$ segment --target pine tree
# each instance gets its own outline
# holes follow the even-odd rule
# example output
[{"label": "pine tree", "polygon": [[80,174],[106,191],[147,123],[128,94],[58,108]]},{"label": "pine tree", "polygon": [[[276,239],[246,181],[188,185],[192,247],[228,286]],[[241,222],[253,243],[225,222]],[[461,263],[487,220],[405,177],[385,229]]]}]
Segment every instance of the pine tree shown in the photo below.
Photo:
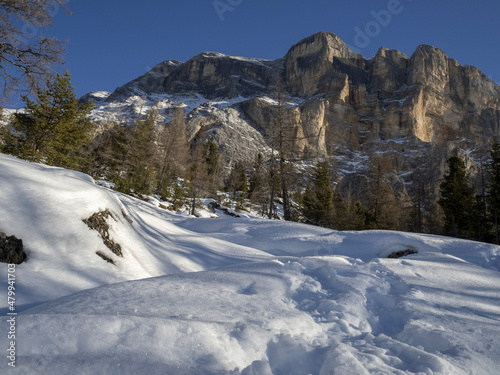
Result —
[{"label": "pine tree", "polygon": [[425,187],[425,183],[422,170],[417,169],[412,172],[412,177],[414,189],[410,215],[409,230],[415,232],[420,233],[424,233],[425,211],[425,206],[427,193]]},{"label": "pine tree", "polygon": [[260,213],[264,216],[268,215],[269,202],[268,201],[268,195],[269,185],[267,177],[268,175],[262,154],[259,153],[254,164],[250,174],[249,189],[249,196],[252,203],[259,205],[260,209]]},{"label": "pine tree", "polygon": [[373,229],[396,229],[398,224],[398,217],[399,213],[397,209],[398,203],[392,186],[388,180],[388,172],[390,168],[391,161],[382,157],[373,158],[370,170],[370,176],[367,194],[369,202],[367,206],[369,210],[367,214],[370,222]]},{"label": "pine tree", "polygon": [[233,168],[228,178],[227,183],[226,189],[232,193],[234,201],[236,199],[236,210],[241,210],[244,208],[244,204],[245,200],[248,196],[248,181],[246,169],[246,165],[242,162],[237,162]]},{"label": "pine tree", "polygon": [[444,176],[443,180],[440,185],[440,191],[441,197],[438,202],[444,212],[444,221],[445,219],[444,230],[445,234],[456,237],[465,238],[470,238],[472,234],[472,230],[476,205],[475,200],[475,189],[469,186],[469,178],[464,161],[457,156],[453,156],[448,159],[448,171]]},{"label": "pine tree", "polygon": [[490,155],[491,159],[488,167],[490,176],[489,195],[487,200],[489,205],[489,210],[491,218],[491,222],[493,223],[494,240],[496,244],[500,244],[500,145],[496,139],[495,139],[491,147]]},{"label": "pine tree", "polygon": [[47,81],[47,89],[39,90],[36,102],[30,100],[27,96],[23,97],[26,107],[25,112],[14,114],[13,128],[18,132],[15,136],[17,144],[12,151],[19,156],[31,161],[44,162],[48,164],[67,168],[82,169],[85,161],[82,155],[83,147],[90,143],[90,132],[92,128],[92,123],[88,116],[93,106],[92,102],[80,103],[76,97],[70,80],[70,76],[68,72],[63,75],[58,74],[53,82]]},{"label": "pine tree", "polygon": [[130,149],[130,145],[132,137],[132,128],[123,122],[118,124],[114,123],[110,123],[105,126],[108,129],[94,137],[86,152],[87,157],[90,161],[86,172],[93,176],[111,181],[116,180],[118,175],[125,169],[126,160]]},{"label": "pine tree", "polygon": [[363,230],[368,229],[367,222],[367,208],[353,195],[350,185],[346,192],[340,192],[336,190],[333,193],[333,201],[334,223],[333,228],[339,230]]},{"label": "pine tree", "polygon": [[264,161],[263,157],[261,153],[259,153],[254,163],[250,174],[249,189],[250,199],[254,194],[258,194],[262,190],[265,183],[265,174],[266,176]]},{"label": "pine tree", "polygon": [[236,199],[239,192],[245,191],[247,195],[248,191],[248,183],[245,164],[242,162],[236,162],[232,169],[227,181],[226,187],[227,191],[231,192],[233,196],[233,199]]},{"label": "pine tree", "polygon": [[156,142],[155,125],[155,119],[156,113],[152,110],[145,119],[138,119],[132,132],[129,141],[129,146],[124,157],[123,170],[120,171],[120,175],[117,181],[117,189],[126,193],[133,192],[147,195],[151,193],[155,185],[155,177],[154,163]]},{"label": "pine tree", "polygon": [[329,168],[327,162],[321,162],[315,167],[313,179],[308,185],[303,197],[303,214],[307,223],[327,227],[332,226],[333,193],[331,187]]},{"label": "pine tree", "polygon": [[218,165],[218,149],[217,145],[213,142],[207,142],[206,145],[206,154],[207,172],[210,176],[214,175],[217,173]]},{"label": "pine tree", "polygon": [[219,151],[217,146],[214,142],[208,141],[205,145],[205,158],[207,178],[207,184],[206,189],[209,194],[214,195],[221,185],[222,185],[221,180],[221,161],[219,157]]}]

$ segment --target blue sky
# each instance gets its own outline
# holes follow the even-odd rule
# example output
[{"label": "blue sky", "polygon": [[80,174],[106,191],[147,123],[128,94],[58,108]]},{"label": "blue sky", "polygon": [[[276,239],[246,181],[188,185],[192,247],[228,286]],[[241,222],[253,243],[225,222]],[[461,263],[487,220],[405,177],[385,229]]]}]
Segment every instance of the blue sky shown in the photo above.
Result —
[{"label": "blue sky", "polygon": [[54,25],[46,33],[68,41],[65,68],[69,70],[78,96],[97,90],[111,91],[144,73],[156,64],[169,59],[185,61],[204,51],[214,51],[232,55],[270,59],[282,58],[290,47],[302,39],[319,31],[334,32],[357,52],[370,59],[381,46],[399,50],[410,56],[419,44],[429,44],[440,48],[464,65],[475,65],[496,82],[500,82],[500,23],[498,19],[500,12],[500,1],[493,0],[280,0],[72,0],[68,4],[74,15],[67,16],[61,11],[55,16]]}]

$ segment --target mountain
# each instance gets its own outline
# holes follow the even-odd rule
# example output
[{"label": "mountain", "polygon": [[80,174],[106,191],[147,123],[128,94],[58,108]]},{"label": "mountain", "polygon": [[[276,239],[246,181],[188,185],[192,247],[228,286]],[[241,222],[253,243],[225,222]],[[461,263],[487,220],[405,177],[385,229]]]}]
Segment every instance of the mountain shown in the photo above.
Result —
[{"label": "mountain", "polygon": [[340,38],[331,33],[319,32],[292,46],[285,56],[275,61],[229,56],[211,52],[201,53],[184,63],[169,60],[159,64],[142,76],[120,87],[110,94],[87,94],[85,100],[93,99],[98,104],[93,116],[101,125],[98,131],[103,131],[121,116],[133,117],[155,108],[162,117],[159,121],[168,121],[172,118],[174,104],[184,102],[188,118],[189,137],[192,141],[213,140],[229,162],[254,160],[256,154],[270,152],[271,138],[280,116],[277,110],[277,86],[285,96],[284,116],[294,135],[292,149],[306,159],[326,158],[338,167],[340,186],[346,187],[365,175],[374,158],[382,159],[392,174],[393,185],[403,186],[412,180],[411,174],[417,172],[437,190],[437,182],[444,172],[447,158],[457,153],[465,159],[473,175],[477,172],[477,162],[485,153],[492,139],[500,134],[500,87],[474,67],[461,65],[438,48],[421,44],[410,58],[398,51],[381,48],[370,60],[351,51]]},{"label": "mountain", "polygon": [[[262,375],[281,374],[466,374],[487,375],[497,373],[500,350],[500,246],[446,237],[390,231],[341,232],[298,223],[264,219],[243,213],[237,218],[218,211],[200,218],[166,210],[151,196],[148,202],[105,188],[83,173],[31,163],[0,153],[0,230],[23,240],[27,261],[15,266],[0,266],[0,285],[3,291],[0,308],[4,316],[0,325],[6,351],[3,366],[15,365],[8,374],[123,374],[127,375],[150,374]],[[121,246],[121,258],[107,248],[102,235],[88,227],[88,217],[107,211],[108,238]],[[395,260],[390,254],[412,254]]]}]

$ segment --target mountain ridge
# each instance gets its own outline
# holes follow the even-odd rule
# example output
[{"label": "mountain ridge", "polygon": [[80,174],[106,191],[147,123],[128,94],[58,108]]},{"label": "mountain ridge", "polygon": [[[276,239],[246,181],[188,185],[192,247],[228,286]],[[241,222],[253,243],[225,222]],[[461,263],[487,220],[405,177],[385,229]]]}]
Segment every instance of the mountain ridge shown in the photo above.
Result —
[{"label": "mountain ridge", "polygon": [[166,60],[158,64],[143,75],[121,86],[114,91],[109,99],[112,100],[120,100],[118,94],[122,92],[124,88],[129,86],[134,83],[139,79],[151,75],[165,75],[161,78],[167,78],[175,69],[185,65],[191,65],[194,61],[201,62],[216,58],[220,58],[237,61],[253,63],[257,63],[267,67],[276,68],[285,60],[290,59],[297,59],[293,57],[296,50],[299,50],[299,54],[304,54],[309,56],[331,48],[330,55],[338,59],[352,59],[359,60],[370,68],[370,64],[381,57],[386,58],[387,53],[410,61],[415,59],[416,54],[423,53],[435,55],[441,55],[453,62],[453,65],[468,69],[477,70],[483,78],[499,88],[498,84],[491,80],[477,68],[471,65],[461,65],[457,60],[448,57],[443,50],[433,46],[425,44],[420,44],[409,58],[402,52],[398,50],[385,47],[380,47],[376,54],[371,58],[366,58],[354,52],[335,34],[322,31],[303,39],[291,47],[283,57],[274,60],[228,55],[217,52],[208,51],[202,52],[185,62],[181,62],[176,60]]},{"label": "mountain ridge", "polygon": [[[391,178],[411,190],[412,173],[419,170],[433,186],[431,190],[436,194],[439,179],[445,171],[447,157],[458,154],[465,159],[472,175],[476,174],[480,160],[485,156],[492,139],[500,135],[500,87],[477,68],[460,64],[439,48],[423,44],[417,47],[410,57],[399,51],[381,47],[373,58],[368,59],[350,50],[340,38],[331,33],[320,32],[303,39],[291,47],[281,59],[269,60],[230,56],[214,52],[203,52],[183,63],[167,59],[145,74],[118,88],[105,99],[99,99],[94,115],[98,122],[128,121],[154,108],[159,112],[158,122],[167,122],[172,119],[175,104],[184,103],[190,142],[212,141],[217,144],[223,158],[231,165],[237,161],[252,162],[257,154],[270,152],[273,130],[278,124],[276,105],[277,86],[286,97],[285,115],[288,125],[296,136],[291,148],[308,160],[325,159],[338,166],[338,183],[356,180],[356,175],[367,175],[368,167],[376,157],[385,159]],[[108,126],[100,126],[100,132]]]}]

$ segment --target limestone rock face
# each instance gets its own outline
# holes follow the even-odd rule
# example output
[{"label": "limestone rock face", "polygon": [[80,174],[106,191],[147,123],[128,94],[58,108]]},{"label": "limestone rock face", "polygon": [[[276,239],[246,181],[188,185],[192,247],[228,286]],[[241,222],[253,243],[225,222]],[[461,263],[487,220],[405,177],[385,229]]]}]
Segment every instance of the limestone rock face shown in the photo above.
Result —
[{"label": "limestone rock face", "polygon": [[[202,53],[186,62],[168,61],[160,64],[144,75],[126,84],[98,103],[97,113],[128,109],[131,116],[143,114],[143,106],[156,109],[166,121],[171,121],[174,103],[185,102],[189,135],[193,143],[209,139],[217,143],[228,161],[252,161],[257,153],[270,152],[273,135],[280,121],[285,121],[294,138],[292,151],[310,158],[328,158],[335,161],[342,175],[365,173],[373,155],[384,155],[398,180],[408,179],[414,169],[425,169],[428,178],[437,186],[439,177],[431,169],[442,171],[449,156],[459,153],[465,147],[476,150],[487,147],[492,138],[500,135],[500,87],[474,67],[461,65],[436,47],[420,45],[410,58],[398,51],[381,48],[373,58],[367,59],[353,52],[335,34],[320,32],[293,45],[284,57],[274,61],[228,56],[212,52]],[[133,106],[139,99],[143,101],[139,109]],[[280,90],[283,99],[280,104],[276,99]]]},{"label": "limestone rock face", "polygon": [[229,56],[212,52],[206,52],[194,57],[185,63],[181,63],[177,61],[167,61],[158,65],[142,76],[117,89],[110,97],[110,101],[120,101],[135,95],[198,93],[209,99],[224,97],[249,96],[253,95],[264,90],[273,83],[275,62],[263,60]]},{"label": "limestone rock face", "polygon": [[145,74],[118,88],[108,97],[108,101],[122,101],[136,95],[145,95],[157,93],[163,93],[163,82],[172,72],[177,70],[180,66],[184,65],[181,62],[173,60],[167,60],[157,65]]},{"label": "limestone rock face", "polygon": [[346,69],[357,69],[358,65],[364,63],[364,59],[347,48],[343,41],[333,34],[321,32],[303,40],[291,48],[285,56],[285,71],[286,83],[293,94],[301,96],[311,96],[320,93],[325,93],[343,88],[342,81],[345,81]]},{"label": "limestone rock face", "polygon": [[396,50],[388,50],[387,48],[381,47],[373,59],[373,74],[371,84],[379,90],[383,92],[390,93],[400,89],[406,82],[406,72],[408,65],[408,59],[406,55]]}]

